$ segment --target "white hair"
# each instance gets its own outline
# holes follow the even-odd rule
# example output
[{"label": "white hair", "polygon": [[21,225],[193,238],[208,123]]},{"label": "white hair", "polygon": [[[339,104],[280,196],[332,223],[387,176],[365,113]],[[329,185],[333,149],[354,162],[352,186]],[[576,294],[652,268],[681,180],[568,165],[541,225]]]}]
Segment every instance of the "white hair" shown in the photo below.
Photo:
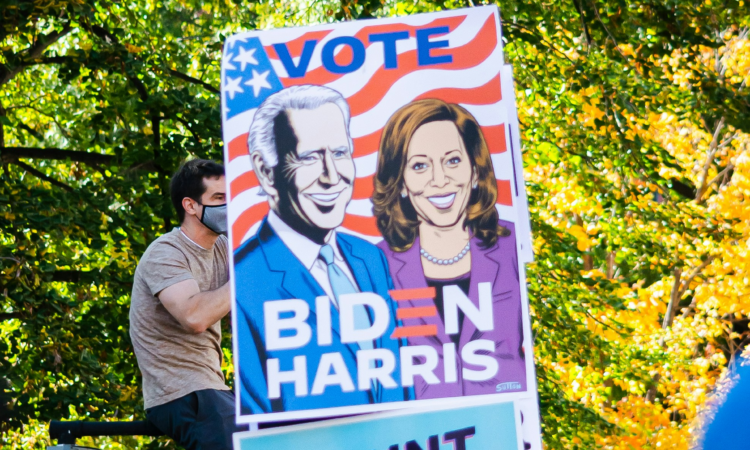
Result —
[{"label": "white hair", "polygon": [[289,109],[314,109],[329,103],[337,105],[343,114],[349,142],[349,151],[353,151],[353,143],[349,133],[350,111],[347,102],[340,93],[327,87],[314,85],[301,85],[287,88],[273,94],[262,103],[256,112],[249,131],[248,140],[249,154],[259,153],[267,167],[275,167],[278,163],[278,151],[274,131],[274,121],[281,113]]}]

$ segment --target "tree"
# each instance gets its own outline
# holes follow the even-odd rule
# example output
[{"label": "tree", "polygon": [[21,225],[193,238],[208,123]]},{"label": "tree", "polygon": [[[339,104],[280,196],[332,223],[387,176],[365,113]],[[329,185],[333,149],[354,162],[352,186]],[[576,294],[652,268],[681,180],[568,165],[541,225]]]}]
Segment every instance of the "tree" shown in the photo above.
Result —
[{"label": "tree", "polygon": [[134,269],[148,242],[177,224],[168,199],[168,178],[187,156],[221,159],[220,125],[217,66],[224,36],[233,27],[254,27],[255,14],[250,10],[222,4],[203,5],[199,2],[119,4],[97,1],[51,3],[23,1],[6,3],[0,10],[2,29],[0,155],[3,165],[0,175],[0,262],[2,269],[2,298],[0,302],[1,372],[10,385],[4,391],[12,398],[9,420],[2,425],[16,429],[23,424],[78,417],[96,419],[142,416],[140,379],[128,334],[128,304]]},{"label": "tree", "polygon": [[[708,397],[737,354],[748,343],[748,207],[744,201],[749,182],[750,87],[750,10],[739,0],[714,2],[598,1],[543,2],[514,0],[500,3],[508,61],[514,65],[536,256],[528,274],[545,444],[550,448],[686,448],[696,440]],[[94,0],[50,3],[15,0],[0,8],[2,55],[0,70],[0,291],[0,370],[10,402],[7,448],[41,443],[41,428],[46,420],[69,418],[110,419],[141,417],[140,379],[127,332],[130,283],[138,259],[153,238],[177,224],[166,198],[168,177],[186,156],[221,159],[219,67],[223,38],[238,30],[402,14],[475,5],[478,1],[361,1],[281,3],[167,1],[115,4]],[[150,441],[101,439],[98,446],[143,445]]]}]

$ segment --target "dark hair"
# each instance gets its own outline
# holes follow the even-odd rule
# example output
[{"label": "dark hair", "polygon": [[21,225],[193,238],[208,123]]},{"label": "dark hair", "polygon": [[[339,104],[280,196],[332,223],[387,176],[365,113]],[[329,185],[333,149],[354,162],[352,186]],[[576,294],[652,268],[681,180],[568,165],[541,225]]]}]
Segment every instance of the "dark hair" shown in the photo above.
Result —
[{"label": "dark hair", "polygon": [[185,210],[181,203],[185,197],[190,198],[196,201],[200,201],[200,197],[206,192],[205,178],[217,178],[224,175],[225,171],[222,165],[210,160],[200,159],[193,159],[183,163],[173,176],[170,185],[170,192],[172,204],[177,212],[180,224],[183,222],[185,215]]},{"label": "dark hair", "polygon": [[462,139],[472,166],[477,176],[477,188],[472,191],[467,208],[467,217],[464,226],[468,227],[473,236],[477,237],[485,248],[495,245],[498,236],[508,236],[510,231],[499,225],[499,218],[495,205],[497,198],[497,185],[489,151],[479,125],[474,117],[461,106],[436,99],[423,99],[407,104],[391,116],[383,130],[379,151],[373,198],[373,210],[378,228],[392,250],[402,252],[408,250],[413,244],[417,235],[419,222],[416,211],[408,198],[402,198],[400,194],[403,188],[408,146],[416,130],[427,123],[438,121],[449,121],[454,123]]}]

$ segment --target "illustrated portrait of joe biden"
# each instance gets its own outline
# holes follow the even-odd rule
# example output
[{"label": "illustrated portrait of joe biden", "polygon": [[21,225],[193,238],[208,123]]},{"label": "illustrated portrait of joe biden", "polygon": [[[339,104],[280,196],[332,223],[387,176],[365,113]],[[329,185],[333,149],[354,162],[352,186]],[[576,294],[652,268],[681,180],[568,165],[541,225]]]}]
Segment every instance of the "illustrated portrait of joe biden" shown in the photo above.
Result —
[{"label": "illustrated portrait of joe biden", "polygon": [[[304,410],[408,400],[414,394],[399,387],[374,381],[368,388],[356,388],[347,381],[348,376],[357,383],[357,351],[387,349],[397,355],[401,341],[390,338],[397,323],[394,304],[388,292],[393,287],[384,253],[374,245],[362,239],[338,230],[344,220],[347,206],[352,199],[355,170],[352,141],[349,130],[350,112],[346,100],[336,91],[322,86],[302,85],[284,89],[268,97],[257,110],[249,130],[248,145],[252,166],[271,209],[254,234],[234,252],[235,309],[237,332],[238,392],[241,415]],[[339,296],[359,292],[374,292],[386,301],[391,315],[388,329],[379,339],[342,344],[339,331]],[[264,319],[264,303],[285,299],[298,299],[306,302],[310,312],[306,322],[312,330],[312,338],[299,348],[269,348]],[[347,372],[341,383],[318,386],[314,382],[322,357],[327,362],[337,352],[341,360],[336,367]],[[321,346],[316,338],[316,308],[321,306],[319,297],[327,297],[331,315],[331,342]],[[373,323],[373,310],[361,305],[353,313],[355,329],[365,329]],[[299,356],[305,356],[306,365],[301,367]]]}]

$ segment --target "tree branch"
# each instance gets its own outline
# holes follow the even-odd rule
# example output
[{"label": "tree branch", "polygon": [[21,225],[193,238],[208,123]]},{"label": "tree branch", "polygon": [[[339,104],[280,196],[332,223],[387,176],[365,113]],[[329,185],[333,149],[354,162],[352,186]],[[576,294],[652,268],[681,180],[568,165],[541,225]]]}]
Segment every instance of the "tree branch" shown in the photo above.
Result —
[{"label": "tree branch", "polygon": [[1,86],[7,83],[23,70],[27,61],[39,59],[45,50],[71,31],[72,31],[72,27],[66,23],[60,31],[54,31],[46,35],[41,36],[34,44],[25,51],[25,55],[20,55],[22,61],[20,65],[9,70],[7,69],[2,70],[0,80],[0,86]]},{"label": "tree branch", "polygon": [[[705,260],[690,273],[687,278],[681,280],[682,271],[679,267],[675,269],[675,279],[670,297],[670,301],[664,319],[662,327],[665,330],[671,326],[675,316],[677,308],[682,297],[689,288],[694,279],[716,258],[710,254]],[[683,313],[681,317],[686,317],[689,311],[695,306],[693,301]],[[663,346],[664,340],[664,336],[660,341]]]},{"label": "tree branch", "polygon": [[172,69],[169,69],[169,73],[177,78],[181,79],[188,82],[199,85],[203,87],[207,90],[213,93],[219,94],[221,92],[216,88],[208,83],[202,81],[198,79],[182,73]]},{"label": "tree branch", "polygon": [[[681,286],[681,290],[680,297],[688,290],[690,285],[696,276],[715,259],[715,256],[711,255],[700,265],[694,270]],[[695,308],[696,304],[695,297],[691,302],[689,306],[684,310],[681,316],[683,318],[687,317],[691,311]]]},{"label": "tree branch", "polygon": [[47,57],[37,58],[33,60],[28,60],[21,63],[20,67],[26,67],[43,64],[62,64],[74,60],[68,56],[55,56],[53,57]]},{"label": "tree branch", "polygon": [[599,13],[598,9],[596,5],[596,0],[592,0],[591,3],[596,16],[600,23],[609,37],[613,42],[615,48],[626,61],[628,61],[627,56],[619,48],[619,46],[616,40],[608,28],[603,21]]},{"label": "tree branch", "polygon": [[734,170],[735,167],[733,163],[729,163],[725,169],[724,169],[715,176],[712,180],[707,183],[708,187],[718,182],[723,177],[727,175],[730,171]]},{"label": "tree branch", "polygon": [[709,185],[707,178],[708,177],[708,173],[712,165],[714,157],[719,148],[719,136],[725,124],[725,117],[721,117],[721,118],[716,125],[711,142],[708,149],[706,160],[702,169],[700,177],[700,185],[696,193],[695,201],[699,204],[703,201],[705,193]]},{"label": "tree branch", "polygon": [[57,270],[52,273],[51,281],[55,282],[76,283],[82,282],[85,283],[115,283],[123,285],[131,285],[132,283],[128,281],[123,281],[107,276],[101,277],[99,270]]},{"label": "tree branch", "polygon": [[[665,330],[671,326],[673,321],[675,310],[679,301],[679,298],[682,270],[681,268],[675,268],[674,273],[674,281],[670,296],[670,300],[663,320],[662,329]],[[663,344],[663,337],[660,343]]]},{"label": "tree branch", "polygon": [[[91,25],[89,29],[92,33],[103,40],[110,45],[114,44],[122,47],[122,45],[117,37],[104,28],[98,25]],[[138,78],[129,74],[123,62],[122,63],[122,71],[138,92],[141,100],[145,102],[149,97],[146,87]]]},{"label": "tree branch", "polygon": [[[4,149],[5,144],[4,127],[2,120],[0,120],[0,150]],[[0,100],[0,118],[5,117],[6,117],[6,110],[3,106],[2,102]],[[2,154],[0,154],[0,162],[2,159]]]},{"label": "tree branch", "polygon": [[[555,46],[534,30],[522,24],[516,22],[505,21],[502,23],[503,27],[515,28],[527,33],[533,36],[541,42],[547,47],[566,59],[572,64],[570,65],[575,65],[575,62],[563,52],[557,49]],[[588,77],[584,74],[582,74],[586,80]]]},{"label": "tree branch", "polygon": [[14,164],[20,167],[39,178],[61,188],[69,192],[73,192],[74,190],[71,186],[54,179],[48,176],[42,172],[27,164],[23,162],[19,161],[13,161]]},{"label": "tree branch", "polygon": [[[162,196],[165,198],[166,204],[169,204],[168,175],[159,162],[161,158],[161,135],[160,131],[161,127],[161,118],[158,113],[154,113],[151,118],[152,124],[154,161],[159,175],[159,186]],[[168,212],[162,211],[162,216],[164,227],[164,233],[168,232],[171,228],[170,218],[167,216]]]},{"label": "tree branch", "polygon": [[175,115],[176,116],[171,116],[172,119],[176,120],[184,126],[188,131],[194,139],[198,145],[202,144],[200,136],[197,133],[194,129],[194,125],[182,118],[178,117]]},{"label": "tree branch", "polygon": [[28,133],[35,139],[39,141],[43,141],[44,140],[44,136],[40,133],[27,125],[24,123],[20,122],[18,125],[19,128],[26,131]]},{"label": "tree branch", "polygon": [[4,321],[14,319],[21,318],[22,316],[23,315],[19,312],[14,312],[10,313],[0,313],[0,321]]},{"label": "tree branch", "polygon": [[584,14],[580,0],[574,0],[574,4],[578,12],[580,17],[584,35],[586,40],[587,46],[587,52],[590,48],[592,43],[592,39],[590,34],[586,23]]},{"label": "tree branch", "polygon": [[81,278],[81,272],[73,270],[58,270],[52,273],[52,281],[59,282],[79,282]]},{"label": "tree branch", "polygon": [[607,271],[606,275],[607,279],[612,280],[614,277],[615,271],[615,267],[616,253],[614,250],[607,253],[606,257],[607,267]]},{"label": "tree branch", "polygon": [[19,158],[29,158],[51,160],[68,160],[90,164],[110,165],[115,162],[115,156],[90,152],[68,150],[56,148],[13,147],[7,147],[0,150],[0,159],[12,162]]},{"label": "tree branch", "polygon": [[[591,254],[584,252],[582,256],[583,262],[583,270],[589,271],[593,269],[593,258]],[[583,220],[581,216],[574,212],[573,216],[576,223],[580,228],[585,228]]]},{"label": "tree branch", "polygon": [[[11,107],[7,108],[7,110],[18,109],[30,109],[37,112],[39,114],[49,118],[53,121],[60,131],[63,136],[67,139],[71,138],[68,130],[57,120],[55,116],[44,111],[38,108],[33,106],[30,103],[25,105],[18,105]],[[36,99],[33,100],[36,101]]]}]

